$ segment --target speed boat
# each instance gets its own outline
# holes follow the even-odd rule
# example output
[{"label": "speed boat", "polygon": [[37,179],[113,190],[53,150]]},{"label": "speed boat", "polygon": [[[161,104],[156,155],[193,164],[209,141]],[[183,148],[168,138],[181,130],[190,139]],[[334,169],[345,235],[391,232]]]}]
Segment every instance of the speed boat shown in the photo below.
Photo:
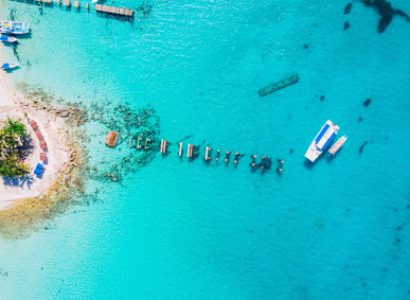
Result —
[{"label": "speed boat", "polygon": [[0,36],[0,42],[7,43],[13,43],[17,42],[17,38],[16,38],[12,36]]},{"label": "speed boat", "polygon": [[4,63],[1,65],[1,69],[8,71],[9,70],[13,70],[19,67],[19,64],[11,63]]},{"label": "speed boat", "polygon": [[25,22],[9,21],[0,21],[0,33],[3,34],[13,34],[17,35],[26,34],[30,32],[29,24]]},{"label": "speed boat", "polygon": [[315,137],[309,147],[305,154],[305,158],[312,162],[313,162],[325,151],[336,136],[340,127],[336,125],[331,121],[327,120]]},{"label": "speed boat", "polygon": [[331,158],[337,153],[347,140],[348,138],[349,137],[345,135],[343,136],[335,142],[335,143],[328,151],[328,158]]}]

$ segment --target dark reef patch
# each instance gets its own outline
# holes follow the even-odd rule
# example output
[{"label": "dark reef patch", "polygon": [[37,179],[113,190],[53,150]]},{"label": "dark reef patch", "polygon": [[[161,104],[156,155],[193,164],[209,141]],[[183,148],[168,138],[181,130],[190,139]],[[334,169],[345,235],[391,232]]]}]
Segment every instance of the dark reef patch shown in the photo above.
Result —
[{"label": "dark reef patch", "polygon": [[373,99],[369,98],[367,99],[363,102],[363,106],[366,107],[367,107],[371,104],[372,100]]},{"label": "dark reef patch", "polygon": [[345,31],[350,28],[350,24],[347,20],[346,22],[345,20],[343,28],[344,30]]},{"label": "dark reef patch", "polygon": [[360,123],[364,120],[363,119],[360,115],[358,118],[358,122]]},{"label": "dark reef patch", "polygon": [[395,16],[400,16],[404,18],[408,22],[410,22],[410,16],[402,10],[394,8],[390,2],[385,0],[361,0],[362,3],[367,7],[374,8],[380,16],[381,17],[379,21],[377,31],[380,33],[384,32],[391,22]]},{"label": "dark reef patch", "polygon": [[320,101],[324,101],[326,97],[325,95],[321,95],[319,99]]},{"label": "dark reef patch", "polygon": [[303,47],[304,50],[309,49],[309,44],[304,44]]},{"label": "dark reef patch", "polygon": [[348,3],[348,5],[347,3],[344,9],[344,15],[346,15],[350,13],[352,9],[352,3]]},{"label": "dark reef patch", "polygon": [[368,144],[368,141],[364,141],[362,145],[360,146],[358,152],[359,150],[359,154],[362,154],[365,146]]}]

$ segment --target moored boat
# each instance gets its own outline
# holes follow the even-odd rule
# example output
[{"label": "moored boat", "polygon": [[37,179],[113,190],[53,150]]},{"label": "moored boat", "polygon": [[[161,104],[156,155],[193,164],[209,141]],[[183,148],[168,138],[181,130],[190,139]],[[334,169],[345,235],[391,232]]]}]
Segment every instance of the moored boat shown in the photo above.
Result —
[{"label": "moored boat", "polygon": [[336,142],[328,151],[328,157],[331,158],[337,153],[347,140],[348,138],[349,137],[345,135],[336,141]]},{"label": "moored boat", "polygon": [[0,21],[0,33],[3,34],[17,34],[15,35],[22,34],[26,34],[30,32],[29,24],[25,22],[11,21]]},{"label": "moored boat", "polygon": [[15,69],[19,67],[19,64],[13,63],[4,63],[1,65],[1,69],[6,70],[11,70]]},{"label": "moored boat", "polygon": [[336,125],[330,120],[327,120],[313,140],[305,154],[305,158],[312,162],[314,162],[327,148],[336,136],[340,127]]},{"label": "moored boat", "polygon": [[13,43],[17,42],[17,38],[16,38],[12,36],[0,36],[0,41],[4,43]]}]

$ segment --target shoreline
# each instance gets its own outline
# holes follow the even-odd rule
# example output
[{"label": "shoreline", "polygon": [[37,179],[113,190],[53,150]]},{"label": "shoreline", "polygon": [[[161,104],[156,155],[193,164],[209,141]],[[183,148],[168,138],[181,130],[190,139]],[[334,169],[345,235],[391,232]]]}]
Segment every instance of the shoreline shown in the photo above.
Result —
[{"label": "shoreline", "polygon": [[[83,191],[83,178],[81,174],[81,166],[85,165],[85,154],[79,144],[81,137],[81,130],[77,129],[84,112],[77,108],[67,105],[62,105],[54,101],[46,94],[20,92],[17,88],[13,88],[5,74],[1,70],[0,79],[0,121],[4,121],[8,118],[18,119],[26,125],[27,131],[33,142],[33,151],[25,161],[30,167],[29,181],[15,184],[5,183],[4,178],[0,178],[0,231],[4,236],[15,237],[34,227],[47,218],[52,216],[57,212],[61,211],[62,207],[67,207],[67,200],[72,193]],[[48,146],[47,161],[44,174],[41,179],[33,176],[33,170],[39,161],[40,153],[40,147],[39,142],[28,122],[29,118],[36,121]]]}]

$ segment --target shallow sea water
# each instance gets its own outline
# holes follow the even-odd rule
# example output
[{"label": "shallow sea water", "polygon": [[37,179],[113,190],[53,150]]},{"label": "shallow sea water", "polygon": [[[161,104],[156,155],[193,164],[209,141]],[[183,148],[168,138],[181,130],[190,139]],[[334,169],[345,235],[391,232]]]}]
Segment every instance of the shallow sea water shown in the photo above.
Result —
[{"label": "shallow sea water", "polygon": [[[161,136],[175,142],[191,134],[190,142],[250,154],[254,153],[285,159],[285,171],[280,178],[273,170],[264,174],[250,172],[247,157],[241,160],[238,167],[211,164],[207,167],[200,158],[191,163],[178,158],[175,145],[166,159],[157,155],[151,163],[122,181],[100,189],[99,201],[88,206],[80,205],[47,223],[48,230],[41,230],[24,239],[12,241],[0,239],[0,299],[410,299],[410,161],[407,154],[410,146],[409,110],[410,24],[397,17],[382,35],[377,33],[378,14],[355,1],[350,15],[343,16],[345,2],[265,1],[150,1],[152,8],[145,17],[138,11],[134,23],[58,7],[46,8],[41,16],[36,5],[8,1],[0,15],[5,18],[13,8],[17,18],[31,23],[32,37],[21,41],[17,49],[22,69],[10,75],[10,80],[37,85],[67,100],[85,103],[127,103],[136,109],[150,104],[161,118]],[[326,119],[332,119],[350,139],[333,161],[319,160],[311,169],[305,165],[303,155],[315,134]],[[260,99],[256,90],[294,71],[300,75],[300,83]],[[108,153],[98,141],[104,137],[90,127],[87,131],[95,136],[89,148],[92,160],[99,160]],[[394,0],[395,6],[410,13],[410,3]],[[131,1],[106,2],[135,8],[140,4]],[[12,48],[5,48],[5,57],[15,60]],[[362,104],[368,97],[373,100],[367,108]],[[343,32],[346,19],[352,26]],[[368,141],[361,155],[358,147]]]}]

